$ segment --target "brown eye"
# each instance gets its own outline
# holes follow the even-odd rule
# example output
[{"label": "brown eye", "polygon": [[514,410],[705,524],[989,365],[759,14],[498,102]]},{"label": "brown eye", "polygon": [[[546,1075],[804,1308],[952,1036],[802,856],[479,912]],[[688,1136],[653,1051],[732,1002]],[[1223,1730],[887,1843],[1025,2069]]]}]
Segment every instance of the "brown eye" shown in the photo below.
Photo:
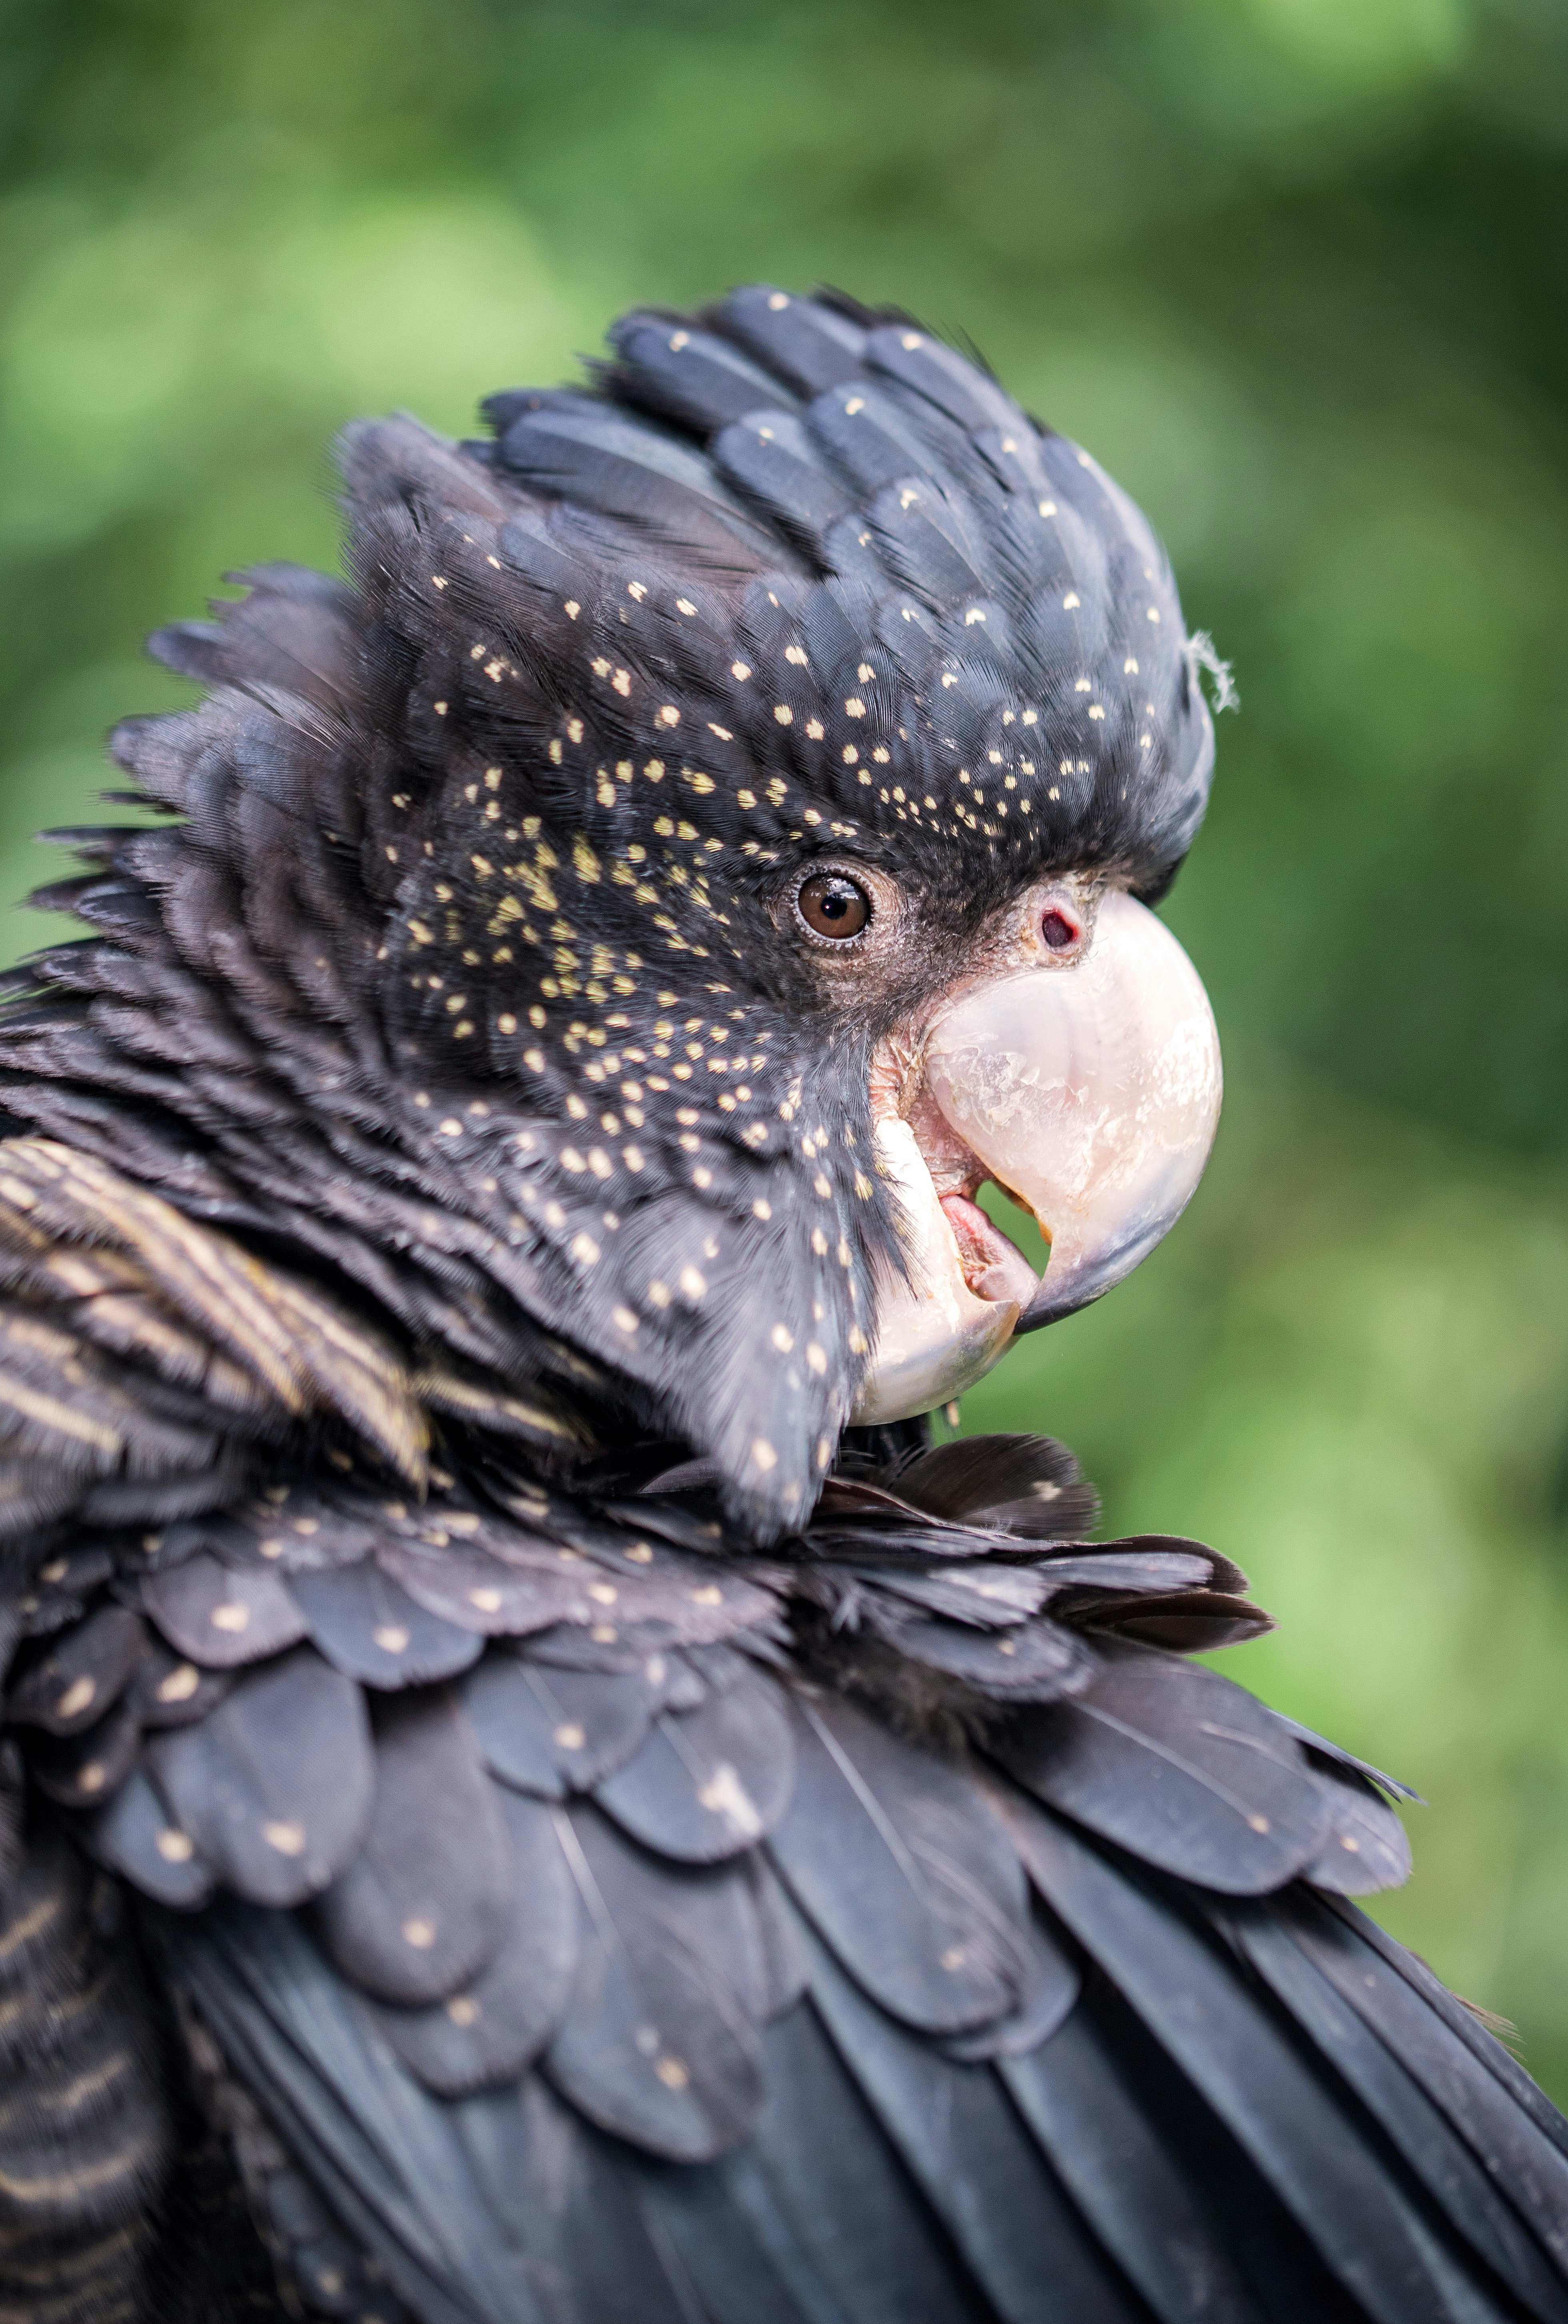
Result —
[{"label": "brown eye", "polygon": [[819,936],[840,940],[858,936],[869,923],[872,907],[867,892],[853,880],[842,873],[828,872],[813,876],[803,884],[797,896],[798,908],[807,927]]}]

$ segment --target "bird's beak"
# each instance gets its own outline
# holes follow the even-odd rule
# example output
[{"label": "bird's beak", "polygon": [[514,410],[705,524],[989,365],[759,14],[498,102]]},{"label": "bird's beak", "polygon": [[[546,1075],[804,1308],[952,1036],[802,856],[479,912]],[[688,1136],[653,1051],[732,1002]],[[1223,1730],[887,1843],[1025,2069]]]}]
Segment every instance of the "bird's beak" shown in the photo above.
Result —
[{"label": "bird's beak", "polygon": [[[854,1415],[856,1422],[889,1420],[928,1410],[968,1387],[994,1363],[1012,1337],[1083,1308],[1130,1272],[1170,1229],[1193,1195],[1213,1146],[1222,1083],[1217,1031],[1203,984],[1180,945],[1151,911],[1115,890],[1103,898],[1091,944],[1073,965],[1035,965],[971,986],[930,1023],[909,1113],[876,1120],[877,1159],[902,1207],[909,1279],[882,1286],[873,1361]],[[1051,1251],[1040,1278],[972,1200],[988,1177],[1036,1217]]]}]

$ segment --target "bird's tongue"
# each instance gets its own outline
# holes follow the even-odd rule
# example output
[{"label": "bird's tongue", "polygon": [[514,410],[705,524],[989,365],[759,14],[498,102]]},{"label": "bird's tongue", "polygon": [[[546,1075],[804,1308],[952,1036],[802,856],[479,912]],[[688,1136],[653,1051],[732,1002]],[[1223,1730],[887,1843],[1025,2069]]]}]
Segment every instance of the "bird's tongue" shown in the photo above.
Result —
[{"label": "bird's tongue", "polygon": [[957,1192],[941,1195],[941,1206],[954,1234],[966,1286],[974,1296],[991,1303],[1015,1301],[1021,1309],[1027,1308],[1039,1288],[1039,1279],[1021,1254],[972,1199]]}]

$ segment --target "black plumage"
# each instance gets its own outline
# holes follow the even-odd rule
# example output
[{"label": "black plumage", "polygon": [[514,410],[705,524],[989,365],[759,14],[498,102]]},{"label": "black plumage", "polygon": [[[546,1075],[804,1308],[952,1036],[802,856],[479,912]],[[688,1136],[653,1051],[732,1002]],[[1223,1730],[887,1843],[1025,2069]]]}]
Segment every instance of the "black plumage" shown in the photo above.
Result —
[{"label": "black plumage", "polygon": [[[1213,738],[1169,571],[1143,520],[1084,453],[1030,421],[981,368],[901,317],[759,286],[697,317],[628,317],[589,389],[493,397],[487,441],[449,446],[403,420],[348,433],[348,582],[273,565],[154,650],[208,690],[199,707],[123,726],[113,747],[159,824],[58,834],[88,868],[49,894],[89,927],[9,978],[0,1011],[0,1638],[8,1665],[0,1797],[0,2053],[23,2066],[0,2106],[0,2311],[52,2324],[291,2314],[392,2324],[1306,2324],[1568,2317],[1568,2129],[1489,2033],[1346,1900],[1404,1877],[1401,1786],[1183,1657],[1266,1627],[1228,1559],[1173,1536],[1095,1543],[1095,1499],[1062,1446],[1030,1435],[936,1445],[923,1423],[848,1427],[905,1244],[871,1133],[872,1052],[953,984],[1019,896],[1048,874],[1162,894],[1202,817]],[[881,984],[825,983],[779,907],[812,866],[848,862],[897,884],[916,937]]]}]

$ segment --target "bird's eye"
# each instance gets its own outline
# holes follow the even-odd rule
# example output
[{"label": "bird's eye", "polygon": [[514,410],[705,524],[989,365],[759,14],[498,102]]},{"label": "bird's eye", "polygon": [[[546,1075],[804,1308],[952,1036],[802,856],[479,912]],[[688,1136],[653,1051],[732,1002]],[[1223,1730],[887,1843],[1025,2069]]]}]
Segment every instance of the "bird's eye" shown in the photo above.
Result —
[{"label": "bird's eye", "polygon": [[871,899],[857,881],[840,872],[826,872],[815,875],[804,882],[797,895],[797,907],[807,927],[819,936],[841,941],[862,933],[871,918]]},{"label": "bird's eye", "polygon": [[1047,946],[1053,951],[1065,950],[1076,942],[1081,931],[1066,913],[1056,908],[1052,908],[1044,913],[1041,923],[1041,936]]}]

